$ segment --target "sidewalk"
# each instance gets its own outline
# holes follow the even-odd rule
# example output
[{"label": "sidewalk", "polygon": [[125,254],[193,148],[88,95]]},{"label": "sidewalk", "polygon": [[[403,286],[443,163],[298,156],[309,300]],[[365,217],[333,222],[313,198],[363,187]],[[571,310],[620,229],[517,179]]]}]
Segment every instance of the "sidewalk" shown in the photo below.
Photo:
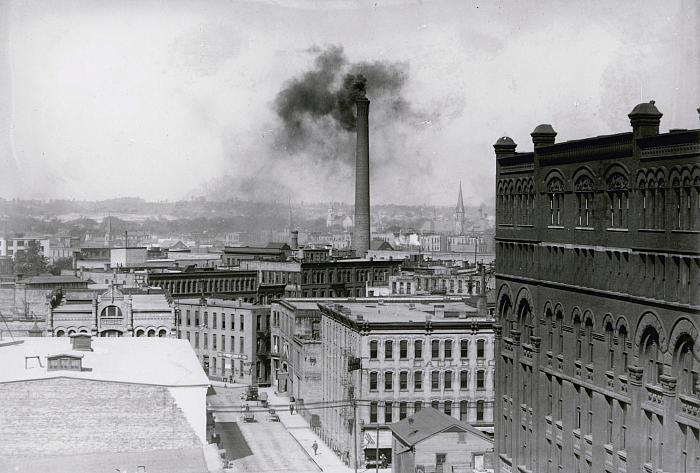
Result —
[{"label": "sidewalk", "polygon": [[[277,409],[281,422],[294,439],[297,441],[307,454],[324,472],[335,473],[353,473],[354,470],[345,465],[320,438],[311,429],[308,424],[301,415],[295,414],[290,414],[289,409]],[[289,405],[289,397],[281,395],[276,395],[273,388],[265,388],[264,391],[268,393],[269,403],[278,405],[282,404]],[[317,453],[315,456],[312,447],[314,440],[318,445]]]},{"label": "sidewalk", "polygon": [[[308,424],[302,416],[297,414],[290,414],[289,409],[276,409],[281,422],[287,430],[297,441],[315,463],[326,473],[354,473],[354,469],[344,464],[322,440],[313,432]],[[268,393],[268,398],[271,404],[280,405],[289,405],[289,397],[282,395],[275,394],[274,388],[265,388],[262,390]],[[358,468],[358,472],[375,472],[374,468],[367,469],[363,466]],[[318,445],[317,453],[315,456],[312,447],[314,440]],[[392,473],[391,467],[387,469],[379,469],[379,473]]]}]

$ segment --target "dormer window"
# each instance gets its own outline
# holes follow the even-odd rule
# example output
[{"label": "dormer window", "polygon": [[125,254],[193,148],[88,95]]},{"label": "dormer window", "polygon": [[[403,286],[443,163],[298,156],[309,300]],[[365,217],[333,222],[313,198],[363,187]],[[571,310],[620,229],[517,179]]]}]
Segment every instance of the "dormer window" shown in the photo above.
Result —
[{"label": "dormer window", "polygon": [[71,355],[65,354],[49,356],[47,358],[47,369],[50,371],[59,370],[82,371],[82,356]]}]

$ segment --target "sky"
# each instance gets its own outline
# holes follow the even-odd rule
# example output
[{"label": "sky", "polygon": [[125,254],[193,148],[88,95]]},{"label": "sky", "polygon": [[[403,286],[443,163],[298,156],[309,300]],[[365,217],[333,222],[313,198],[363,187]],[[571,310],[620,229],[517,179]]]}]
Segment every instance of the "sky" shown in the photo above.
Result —
[{"label": "sky", "polygon": [[[461,180],[466,203],[476,205],[494,199],[495,165],[492,145],[500,135],[512,136],[521,152],[533,149],[529,134],[539,123],[552,123],[560,141],[631,130],[627,115],[638,102],[653,100],[663,115],[661,128],[697,128],[700,99],[700,3],[691,0],[649,1],[436,1],[292,0],[288,1],[68,0],[0,0],[0,198],[95,200],[136,195],[155,202],[203,196],[217,201],[233,198],[301,202],[354,201],[354,131],[340,125],[334,112],[310,113],[311,96],[325,86],[333,95],[347,73],[368,75],[372,203],[454,205]],[[302,99],[279,112],[292,90]]]}]

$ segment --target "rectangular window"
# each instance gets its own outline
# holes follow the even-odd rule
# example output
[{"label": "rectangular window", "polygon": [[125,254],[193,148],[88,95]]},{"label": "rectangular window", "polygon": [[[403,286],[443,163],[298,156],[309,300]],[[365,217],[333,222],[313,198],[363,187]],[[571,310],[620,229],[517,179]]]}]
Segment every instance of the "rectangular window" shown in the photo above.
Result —
[{"label": "rectangular window", "polygon": [[195,348],[199,348],[199,333],[195,332],[194,336],[195,338]]},{"label": "rectangular window", "polygon": [[224,313],[222,313],[221,316],[221,330],[225,330],[226,326],[226,318]]},{"label": "rectangular window", "polygon": [[393,372],[385,372],[384,375],[384,389],[385,391],[389,391],[393,390]]},{"label": "rectangular window", "polygon": [[378,349],[378,343],[376,340],[372,340],[371,342],[370,340],[370,359],[377,359],[378,353],[377,355]]},{"label": "rectangular window", "polygon": [[217,313],[214,312],[212,315],[212,328],[215,329],[216,329],[217,325]]},{"label": "rectangular window", "polygon": [[439,347],[440,343],[439,340],[433,340],[432,343],[432,359],[439,359]]},{"label": "rectangular window", "polygon": [[407,349],[408,351],[408,341],[406,340],[401,340],[400,343],[400,359],[406,359],[408,356]]},{"label": "rectangular window", "polygon": [[464,370],[466,371],[460,371],[460,389],[464,390],[468,389],[468,371]]},{"label": "rectangular window", "polygon": [[376,391],[377,389],[377,372],[370,372],[369,385],[370,392],[371,391]]},{"label": "rectangular window", "polygon": [[626,436],[627,410],[627,406],[625,402],[620,402],[620,444],[621,450],[626,450]]},{"label": "rectangular window", "polygon": [[240,328],[240,331],[243,332],[244,330],[244,315],[241,314],[239,320],[240,320],[239,324]]},{"label": "rectangular window", "polygon": [[385,423],[391,423],[392,421],[392,417],[393,403],[388,401],[386,403],[385,401],[384,419]]},{"label": "rectangular window", "polygon": [[203,334],[203,347],[204,349],[208,349],[208,344],[209,334]]},{"label": "rectangular window", "polygon": [[415,401],[414,404],[414,413],[417,413],[421,411],[422,407],[422,401]]},{"label": "rectangular window", "polygon": [[400,372],[400,385],[399,387],[401,391],[406,391],[407,389],[407,385],[408,373],[404,371]]},{"label": "rectangular window", "polygon": [[444,345],[444,358],[447,359],[451,359],[452,357],[452,341],[450,340],[445,340]]},{"label": "rectangular window", "polygon": [[384,346],[384,358],[387,359],[392,359],[393,357],[393,342],[390,340],[386,340]]},{"label": "rectangular window", "polygon": [[236,337],[232,336],[230,338],[230,343],[229,347],[231,352],[233,353],[235,350],[235,338]]},{"label": "rectangular window", "polygon": [[483,390],[484,388],[484,372],[483,370],[479,370],[478,372],[477,370],[477,375],[476,386],[477,390]]},{"label": "rectangular window", "polygon": [[200,326],[199,311],[195,311],[195,326]]},{"label": "rectangular window", "polygon": [[399,420],[400,420],[404,419],[407,415],[407,402],[400,402],[399,407]]},{"label": "rectangular window", "polygon": [[212,349],[215,350],[217,349],[217,338],[215,334],[212,334]]},{"label": "rectangular window", "polygon": [[370,423],[377,423],[377,416],[378,406],[377,402],[370,402]]},{"label": "rectangular window", "polygon": [[485,350],[485,341],[482,339],[478,340],[477,341],[477,358],[481,359],[484,358]]},{"label": "rectangular window", "polygon": [[452,401],[448,400],[445,400],[444,403],[444,413],[449,416],[451,416],[452,412]]},{"label": "rectangular window", "polygon": [[414,343],[414,358],[417,359],[422,359],[422,340],[416,340]]},{"label": "rectangular window", "polygon": [[484,401],[478,400],[476,406],[476,420],[479,421],[483,421],[484,419]]},{"label": "rectangular window", "polygon": [[468,340],[464,339],[460,341],[460,356],[463,360],[468,358]]},{"label": "rectangular window", "polygon": [[240,354],[244,354],[244,337],[241,337],[239,340],[239,352]]},{"label": "rectangular window", "polygon": [[452,371],[445,371],[444,374],[444,389],[447,390],[451,390],[452,388],[452,379],[453,375]]},{"label": "rectangular window", "polygon": [[422,371],[418,371],[414,372],[414,391],[420,391],[423,389],[422,386],[423,375]]},{"label": "rectangular window", "polygon": [[190,312],[190,310],[186,310],[186,325],[189,326],[191,325]]},{"label": "rectangular window", "polygon": [[370,359],[377,359],[378,355],[378,343],[376,340],[372,340],[371,342],[370,340]]},{"label": "rectangular window", "polygon": [[437,391],[440,389],[439,384],[439,371],[432,371],[431,374],[431,390],[433,391]]},{"label": "rectangular window", "polygon": [[435,400],[431,401],[431,407],[437,410],[439,410],[439,400]]}]

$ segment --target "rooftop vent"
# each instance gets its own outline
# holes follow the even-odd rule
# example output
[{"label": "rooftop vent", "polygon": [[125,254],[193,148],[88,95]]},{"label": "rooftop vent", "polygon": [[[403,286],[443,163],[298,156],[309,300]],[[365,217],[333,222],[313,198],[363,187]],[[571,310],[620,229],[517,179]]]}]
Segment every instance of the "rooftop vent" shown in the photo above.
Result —
[{"label": "rooftop vent", "polygon": [[73,350],[80,351],[92,351],[91,344],[91,335],[83,333],[71,335],[72,346]]},{"label": "rooftop vent", "polygon": [[50,371],[59,370],[82,371],[82,361],[83,355],[59,354],[57,355],[47,356],[47,369]]}]

